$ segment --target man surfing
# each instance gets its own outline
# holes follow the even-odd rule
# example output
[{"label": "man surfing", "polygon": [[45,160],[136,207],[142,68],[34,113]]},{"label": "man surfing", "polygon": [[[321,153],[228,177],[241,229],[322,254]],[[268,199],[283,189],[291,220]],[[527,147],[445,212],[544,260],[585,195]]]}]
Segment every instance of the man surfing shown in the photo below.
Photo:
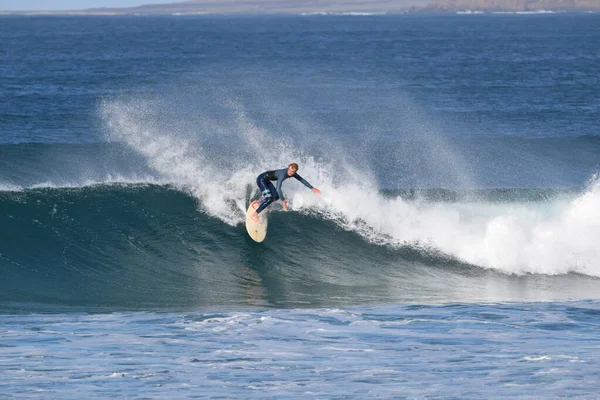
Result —
[{"label": "man surfing", "polygon": [[[252,206],[255,210],[251,217],[252,221],[259,224],[258,214],[264,210],[269,205],[276,200],[282,200],[283,210],[288,211],[287,202],[281,188],[284,180],[293,177],[317,194],[321,194],[320,190],[314,187],[307,181],[300,176],[297,172],[299,168],[297,163],[290,163],[287,169],[270,170],[262,173],[258,176],[256,182],[262,193],[261,201],[255,200],[252,204]],[[276,187],[270,182],[277,181],[277,185]]]}]

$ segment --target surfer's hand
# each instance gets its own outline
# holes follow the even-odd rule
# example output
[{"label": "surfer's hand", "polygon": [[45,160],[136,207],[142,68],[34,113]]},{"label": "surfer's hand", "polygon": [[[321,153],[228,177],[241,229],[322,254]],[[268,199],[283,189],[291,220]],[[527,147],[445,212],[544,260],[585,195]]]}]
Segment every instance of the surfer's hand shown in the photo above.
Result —
[{"label": "surfer's hand", "polygon": [[317,194],[321,194],[321,191],[319,189],[315,188],[313,188],[312,191]]},{"label": "surfer's hand", "polygon": [[288,211],[288,209],[287,200],[283,200],[282,203],[284,211]]}]

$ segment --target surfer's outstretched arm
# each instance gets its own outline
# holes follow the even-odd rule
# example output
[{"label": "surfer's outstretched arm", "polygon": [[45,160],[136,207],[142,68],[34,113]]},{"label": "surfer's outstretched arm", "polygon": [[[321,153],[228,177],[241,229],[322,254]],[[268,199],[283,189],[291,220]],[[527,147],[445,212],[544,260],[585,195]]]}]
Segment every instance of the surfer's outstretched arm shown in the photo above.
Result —
[{"label": "surfer's outstretched arm", "polygon": [[307,181],[303,178],[297,173],[295,173],[294,175],[294,179],[295,178],[302,183],[307,187],[317,194],[321,194],[321,192],[319,189],[315,188]]}]

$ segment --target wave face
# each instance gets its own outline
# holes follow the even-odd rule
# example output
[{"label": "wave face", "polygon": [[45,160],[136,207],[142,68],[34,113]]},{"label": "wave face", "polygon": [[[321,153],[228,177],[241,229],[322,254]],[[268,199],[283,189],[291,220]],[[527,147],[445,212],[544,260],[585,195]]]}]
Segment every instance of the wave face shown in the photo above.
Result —
[{"label": "wave face", "polygon": [[242,223],[243,209],[231,202],[227,220],[236,216],[237,223],[230,223],[204,212],[205,205],[191,194],[169,185],[142,184],[116,184],[71,188],[40,188],[1,192],[3,237],[0,241],[0,304],[3,309],[59,310],[65,308],[82,308],[88,310],[153,309],[188,309],[205,306],[302,307],[397,301],[427,303],[465,301],[537,300],[596,297],[600,285],[597,243],[599,185],[583,193],[548,191],[491,191],[466,194],[432,192],[374,194],[378,212],[361,208],[359,201],[334,206],[316,201],[303,204],[299,193],[292,200],[297,212],[271,211],[268,240],[260,245],[248,238]]}]

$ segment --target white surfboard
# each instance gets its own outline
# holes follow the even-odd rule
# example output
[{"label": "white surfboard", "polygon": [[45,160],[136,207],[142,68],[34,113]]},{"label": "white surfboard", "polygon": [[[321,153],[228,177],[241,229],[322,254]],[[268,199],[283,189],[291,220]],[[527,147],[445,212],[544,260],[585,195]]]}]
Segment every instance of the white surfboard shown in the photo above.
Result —
[{"label": "white surfboard", "polygon": [[249,235],[253,240],[257,242],[261,242],[265,239],[267,231],[268,221],[268,216],[266,211],[261,212],[258,217],[259,217],[259,222],[258,224],[251,219],[251,216],[255,210],[254,209],[251,203],[247,210],[245,223],[247,231]]}]

